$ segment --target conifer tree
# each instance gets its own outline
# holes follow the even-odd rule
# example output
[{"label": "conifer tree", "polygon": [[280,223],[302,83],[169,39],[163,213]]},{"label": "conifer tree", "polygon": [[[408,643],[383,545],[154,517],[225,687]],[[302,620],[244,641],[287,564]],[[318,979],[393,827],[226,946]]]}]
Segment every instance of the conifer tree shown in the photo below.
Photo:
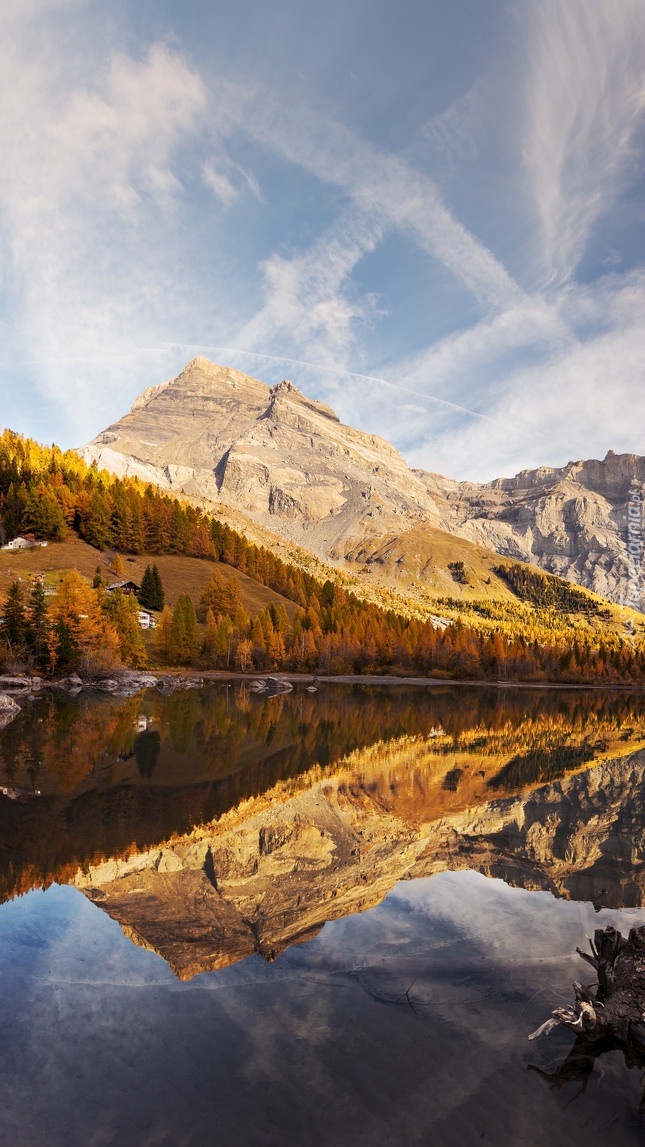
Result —
[{"label": "conifer tree", "polygon": [[210,608],[216,617],[223,614],[233,617],[243,608],[241,588],[239,579],[235,576],[225,579],[218,570],[214,570],[209,581],[203,591],[200,600],[200,609],[203,617]]},{"label": "conifer tree", "polygon": [[163,610],[165,597],[163,588],[158,568],[156,564],[152,565],[147,565],[142,579],[141,588],[138,597],[140,605],[145,608],[159,611]]},{"label": "conifer tree", "polygon": [[29,495],[25,509],[25,523],[31,527],[39,538],[57,541],[63,540],[68,532],[62,508],[56,496],[41,482],[33,489]]},{"label": "conifer tree", "polygon": [[107,549],[113,541],[110,512],[105,496],[100,490],[94,490],[91,495],[84,516],[81,521],[80,530],[81,534],[89,544],[101,550]]},{"label": "conifer tree", "polygon": [[139,603],[144,609],[156,609],[156,600],[155,587],[152,567],[148,564],[144,572],[138,597]]},{"label": "conifer tree", "polygon": [[78,669],[82,672],[91,673],[110,671],[119,663],[119,638],[115,629],[109,622],[100,604],[98,595],[76,570],[72,570],[63,578],[52,601],[51,612],[53,626],[49,636],[49,654],[52,667]]},{"label": "conifer tree", "polygon": [[168,639],[167,658],[171,664],[182,665],[190,665],[196,663],[199,652],[199,636],[196,616],[193,601],[189,594],[182,593],[179,597],[172,616]]},{"label": "conifer tree", "polygon": [[201,649],[201,656],[203,664],[207,668],[213,668],[217,666],[219,658],[218,647],[218,625],[214,615],[210,608],[206,615],[205,631]]},{"label": "conifer tree", "polygon": [[123,561],[119,553],[116,552],[111,562],[111,568],[117,578],[122,579],[125,571]]},{"label": "conifer tree", "polygon": [[147,655],[138,616],[139,608],[136,598],[131,595],[123,594],[119,589],[105,596],[104,609],[112,626],[118,635],[121,660],[127,665],[141,668],[147,663]]},{"label": "conifer tree", "polygon": [[172,611],[166,606],[163,610],[155,631],[155,652],[163,661],[168,661],[169,657],[169,645],[170,629],[172,621]]},{"label": "conifer tree", "polygon": [[23,647],[27,638],[27,618],[22,587],[19,581],[15,579],[9,587],[3,613],[2,635],[7,646],[14,652]]},{"label": "conifer tree", "polygon": [[164,609],[165,595],[161,578],[157,564],[155,563],[152,568],[152,572],[154,584],[156,600],[155,609],[159,611]]},{"label": "conifer tree", "polygon": [[27,630],[29,646],[34,655],[38,666],[44,667],[47,659],[50,628],[44,582],[38,577],[33,583],[30,591],[28,609]]}]

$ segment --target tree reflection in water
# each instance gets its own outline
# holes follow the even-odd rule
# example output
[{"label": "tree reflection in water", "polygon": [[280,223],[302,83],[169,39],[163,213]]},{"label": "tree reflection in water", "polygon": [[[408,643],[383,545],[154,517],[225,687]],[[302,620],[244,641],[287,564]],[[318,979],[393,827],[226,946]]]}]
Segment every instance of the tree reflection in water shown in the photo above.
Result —
[{"label": "tree reflection in water", "polygon": [[380,800],[406,821],[437,819],[466,807],[486,804],[496,792],[511,794],[638,748],[645,740],[645,697],[624,692],[476,688],[445,686],[383,688],[366,684],[322,686],[314,696],[302,688],[276,698],[250,694],[245,685],[220,685],[163,696],[155,690],[127,700],[83,693],[74,698],[54,690],[35,700],[0,734],[0,761],[7,787],[42,793],[24,805],[0,796],[0,895],[4,899],[35,886],[59,880],[92,863],[160,843],[220,818],[241,803],[273,793],[267,800],[283,799],[327,779],[350,792],[378,791]]}]

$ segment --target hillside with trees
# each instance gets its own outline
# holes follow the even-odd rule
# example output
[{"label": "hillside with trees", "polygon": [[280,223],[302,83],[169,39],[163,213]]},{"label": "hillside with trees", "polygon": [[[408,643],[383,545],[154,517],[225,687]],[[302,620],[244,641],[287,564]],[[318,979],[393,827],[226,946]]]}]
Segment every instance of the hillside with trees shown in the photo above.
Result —
[{"label": "hillside with trees", "polygon": [[[39,445],[6,430],[0,437],[0,521],[5,541],[27,532],[54,544],[71,531],[99,552],[112,551],[146,558],[147,594],[159,592],[154,575],[155,555],[189,556],[211,566],[211,575],[198,598],[181,591],[173,606],[161,609],[152,645],[145,646],[137,618],[139,605],[135,598],[91,583],[73,569],[37,607],[38,591],[15,580],[9,587],[3,613],[2,640],[5,665],[25,664],[44,672],[106,672],[118,664],[141,666],[147,663],[248,671],[288,670],[321,673],[391,673],[463,678],[572,681],[642,681],[645,662],[642,640],[634,628],[625,637],[610,626],[593,628],[583,612],[570,617],[550,601],[470,603],[466,622],[445,598],[434,603],[442,618],[428,610],[425,616],[383,607],[361,599],[334,579],[321,580],[282,559],[195,507],[136,479],[120,479],[85,464],[76,454]],[[270,590],[287,604],[272,601],[252,613],[245,607],[240,581],[242,577]],[[218,571],[228,566],[227,578]]]}]

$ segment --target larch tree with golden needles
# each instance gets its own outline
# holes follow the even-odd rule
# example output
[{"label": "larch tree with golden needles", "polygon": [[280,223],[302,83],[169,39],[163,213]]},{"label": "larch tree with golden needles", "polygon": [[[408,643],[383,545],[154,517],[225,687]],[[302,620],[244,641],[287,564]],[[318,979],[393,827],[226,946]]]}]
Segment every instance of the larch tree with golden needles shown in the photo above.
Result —
[{"label": "larch tree with golden needles", "polygon": [[120,643],[118,634],[102,610],[97,594],[77,571],[72,571],[63,578],[52,601],[50,615],[52,625],[48,640],[50,663],[54,670],[77,670],[83,673],[98,673],[111,671],[120,664]]}]

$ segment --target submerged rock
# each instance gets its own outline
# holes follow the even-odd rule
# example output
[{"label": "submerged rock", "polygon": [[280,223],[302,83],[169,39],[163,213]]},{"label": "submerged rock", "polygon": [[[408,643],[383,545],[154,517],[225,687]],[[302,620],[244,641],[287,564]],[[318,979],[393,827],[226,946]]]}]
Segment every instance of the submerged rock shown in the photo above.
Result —
[{"label": "submerged rock", "polygon": [[91,687],[115,696],[130,697],[145,689],[155,687],[158,683],[157,675],[136,671],[126,671],[114,677],[91,682]]}]

